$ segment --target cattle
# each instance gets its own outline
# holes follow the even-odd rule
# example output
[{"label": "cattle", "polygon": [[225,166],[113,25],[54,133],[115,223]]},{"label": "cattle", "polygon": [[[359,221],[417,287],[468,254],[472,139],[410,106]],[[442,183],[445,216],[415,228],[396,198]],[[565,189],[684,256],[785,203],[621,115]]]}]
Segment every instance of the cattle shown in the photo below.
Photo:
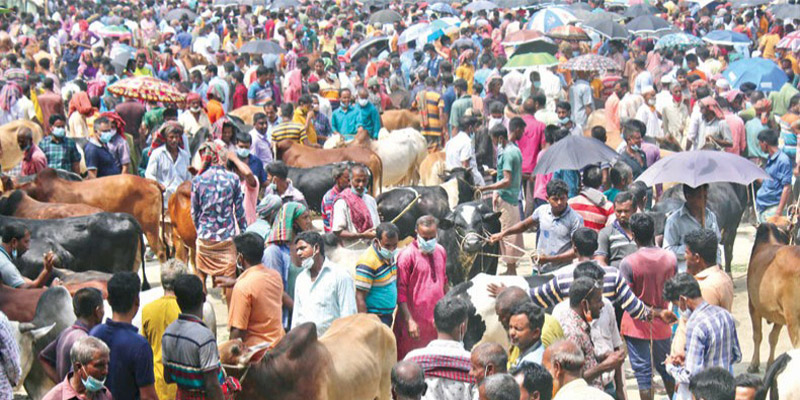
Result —
[{"label": "cattle", "polygon": [[491,177],[486,170],[489,169],[496,169],[497,156],[496,155],[496,149],[492,142],[490,135],[486,129],[481,129],[476,132],[473,140],[476,160],[476,163],[485,180],[488,182]]},{"label": "cattle", "polygon": [[20,224],[28,228],[31,233],[30,249],[14,261],[21,274],[33,280],[43,269],[43,254],[52,251],[56,254],[59,266],[77,272],[92,270],[111,273],[123,271],[137,271],[141,262],[143,278],[143,288],[149,288],[144,271],[143,259],[144,245],[141,228],[136,220],[128,214],[103,212],[86,216],[49,220],[22,219],[0,216],[0,226],[12,223]]},{"label": "cattle", "polygon": [[[730,272],[733,255],[733,247],[739,223],[747,205],[747,195],[745,186],[731,183],[711,183],[708,188],[707,207],[715,213],[718,225],[721,231],[721,240],[724,250],[726,272]],[[664,192],[659,203],[654,205],[652,215],[656,220],[657,227],[662,227],[668,214],[679,209],[685,201],[681,184],[670,188]],[[662,233],[663,229],[656,231]]]},{"label": "cattle", "polygon": [[16,120],[0,126],[0,148],[2,148],[2,152],[0,152],[0,164],[3,170],[10,170],[16,166],[22,161],[23,153],[20,149],[17,140],[17,135],[20,130],[24,128],[30,129],[33,134],[33,143],[36,144],[43,138],[43,132],[41,127],[35,122],[28,120]]},{"label": "cattle", "polygon": [[800,380],[796,379],[800,371],[800,349],[793,349],[779,356],[772,365],[768,367],[763,380],[764,385],[759,391],[756,396],[757,399],[782,400],[795,400],[800,398]]},{"label": "cattle", "polygon": [[39,173],[34,181],[18,186],[34,199],[43,202],[71,203],[84,204],[96,207],[108,212],[117,212],[130,214],[138,221],[146,236],[148,243],[161,262],[167,261],[168,253],[164,236],[165,232],[159,233],[164,217],[163,197],[165,188],[155,181],[128,174],[116,175],[76,182],[67,181],[57,177],[55,170],[47,169]]},{"label": "cattle", "polygon": [[196,241],[197,235],[191,214],[191,181],[184,181],[175,191],[168,201],[168,210],[170,218],[172,230],[172,242],[175,249],[175,257],[179,260],[185,263],[194,263],[196,251]]},{"label": "cattle", "polygon": [[[34,320],[37,303],[42,295],[48,288],[15,289],[8,286],[0,285],[0,310],[11,320],[22,322],[30,322]],[[106,297],[106,283],[110,276],[99,278],[97,271],[90,271],[79,273],[75,273],[71,271],[55,268],[53,274],[61,280],[61,286],[67,289],[71,296],[80,289],[86,287],[93,287],[102,291]]]},{"label": "cattle", "polygon": [[382,162],[379,156],[369,149],[360,147],[352,147],[333,149],[324,149],[309,147],[287,140],[279,141],[275,146],[277,151],[276,158],[282,160],[289,166],[301,168],[307,168],[326,165],[331,163],[348,161],[361,163],[367,166],[374,176],[375,182],[373,186],[373,193],[379,192],[382,187],[382,179],[383,169]]},{"label": "cattle", "polygon": [[292,185],[303,193],[310,210],[318,212],[321,212],[321,204],[323,196],[335,185],[334,173],[337,168],[350,168],[357,165],[367,168],[368,175],[369,187],[373,187],[373,180],[372,173],[368,167],[361,163],[346,161],[348,162],[338,162],[316,167],[306,168],[288,167],[288,179],[292,180]]},{"label": "cattle", "polygon": [[178,55],[178,59],[182,62],[184,66],[187,70],[191,70],[198,66],[204,66],[208,64],[208,60],[202,55],[197,53],[192,52],[188,49],[183,49]]},{"label": "cattle", "polygon": [[422,162],[419,167],[420,181],[420,185],[427,186],[437,186],[444,182],[441,177],[446,172],[446,162],[445,164],[446,155],[442,150],[437,152],[429,153]]},{"label": "cattle", "polygon": [[24,191],[16,190],[8,196],[0,198],[0,215],[31,219],[55,219],[89,215],[104,211],[98,208],[82,204],[43,203],[30,198]]},{"label": "cattle", "polygon": [[494,212],[487,201],[474,201],[458,205],[450,214],[439,222],[438,242],[444,247],[448,255],[446,268],[448,280],[451,285],[456,285],[472,278],[482,272],[492,275],[496,273],[498,261],[495,255],[499,254],[499,243],[490,244],[486,239],[492,234],[500,232],[499,212]]},{"label": "cattle", "polygon": [[[439,219],[445,218],[453,207],[458,204],[467,202],[473,199],[473,183],[472,176],[466,169],[458,168],[450,172],[445,178],[447,182],[441,186],[431,187],[423,186],[399,187],[381,194],[376,200],[378,207],[378,211],[382,221],[394,221],[400,231],[400,239],[411,236],[415,228],[416,219],[424,215],[432,215]],[[414,200],[419,195],[418,199],[404,214],[400,215]]]},{"label": "cattle", "polygon": [[411,110],[387,110],[381,116],[381,126],[389,131],[392,131],[407,128],[413,128],[417,130],[421,129],[421,119],[419,113]]},{"label": "cattle", "polygon": [[748,370],[752,372],[758,371],[760,362],[760,346],[762,338],[762,318],[774,325],[769,336],[770,350],[768,365],[772,363],[779,335],[783,325],[787,326],[793,348],[800,348],[800,305],[794,292],[800,285],[800,248],[796,246],[789,246],[788,236],[775,225],[771,223],[764,223],[758,226],[747,272],[747,282],[750,316],[753,329],[754,353]]},{"label": "cattle", "polygon": [[245,124],[250,125],[254,125],[254,116],[259,113],[264,113],[264,107],[260,106],[246,105],[230,112],[229,116],[234,116],[240,118]]},{"label": "cattle", "polygon": [[392,331],[375,316],[361,313],[335,320],[326,333],[318,340],[314,323],[306,323],[294,328],[272,349],[259,361],[250,364],[258,348],[246,349],[240,340],[227,341],[219,346],[220,359],[230,376],[241,376],[246,369],[248,375],[241,381],[242,387],[239,397],[253,400],[268,399],[295,400],[391,400],[391,370],[397,359],[396,343]]},{"label": "cattle", "polygon": [[[62,179],[72,181],[82,181],[83,179],[81,176],[73,172],[60,169],[55,169],[57,176]],[[36,177],[36,175],[28,175],[24,176],[18,176],[14,179],[17,185],[19,185],[33,181]],[[79,144],[78,148],[83,148]]]}]

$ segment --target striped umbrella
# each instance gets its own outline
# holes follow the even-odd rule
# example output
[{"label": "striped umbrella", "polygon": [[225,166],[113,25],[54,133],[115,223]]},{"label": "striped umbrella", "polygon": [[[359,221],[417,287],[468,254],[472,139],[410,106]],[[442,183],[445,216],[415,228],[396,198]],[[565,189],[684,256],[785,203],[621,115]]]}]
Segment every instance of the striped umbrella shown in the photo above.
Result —
[{"label": "striped umbrella", "polygon": [[572,25],[564,25],[553,28],[546,35],[552,38],[567,40],[585,41],[589,40],[589,37],[585,31],[579,27]]},{"label": "striped umbrella", "polygon": [[119,25],[102,25],[104,26],[95,27],[93,32],[99,36],[104,38],[127,39],[132,38],[132,33],[127,27]]},{"label": "striped umbrella", "polygon": [[600,56],[595,54],[585,54],[569,60],[560,66],[564,69],[576,71],[595,71],[618,70],[619,66],[615,61],[607,57]]},{"label": "striped umbrella", "polygon": [[548,32],[556,27],[569,24],[569,23],[577,21],[574,15],[565,9],[556,7],[552,7],[541,10],[534,14],[527,24],[525,28],[531,30],[537,30],[543,32]]},{"label": "striped umbrella", "polygon": [[794,52],[800,50],[800,31],[796,31],[789,34],[780,40],[776,46],[778,48],[785,49],[789,49]]},{"label": "striped umbrella", "polygon": [[558,60],[551,54],[547,53],[528,53],[526,54],[513,55],[508,61],[503,68],[504,70],[525,69],[542,66],[545,67],[553,66],[558,64]]},{"label": "striped umbrella", "polygon": [[674,49],[683,50],[704,45],[703,41],[698,37],[685,33],[673,33],[660,38],[656,44],[655,49],[659,50],[662,49]]},{"label": "striped umbrella", "polygon": [[184,101],[185,95],[173,86],[156,78],[139,76],[120,80],[108,87],[108,91],[114,95],[143,100],[151,102],[179,103]]}]

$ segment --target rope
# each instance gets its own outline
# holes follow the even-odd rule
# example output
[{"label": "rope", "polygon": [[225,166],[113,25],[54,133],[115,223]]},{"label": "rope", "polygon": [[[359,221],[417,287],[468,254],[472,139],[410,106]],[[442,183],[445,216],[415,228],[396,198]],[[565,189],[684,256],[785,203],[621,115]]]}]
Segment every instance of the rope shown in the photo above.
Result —
[{"label": "rope", "polygon": [[[507,241],[503,238],[503,243],[507,246],[524,253],[520,256],[506,255],[505,256],[497,254],[482,252],[476,252],[475,255],[480,255],[498,258],[526,259],[530,258],[536,268],[537,272],[541,275],[541,267],[539,263],[541,257],[541,253],[537,249],[527,250]],[[459,243],[459,249],[463,254],[464,250],[464,244],[469,236],[477,236],[480,241],[485,242],[489,242],[489,236],[485,234],[482,235],[476,232],[469,232],[465,235],[461,235],[456,229],[456,234],[462,239]]]},{"label": "rope", "polygon": [[415,189],[408,187],[403,188],[404,189],[412,191],[415,195],[415,198],[398,214],[395,218],[390,221],[393,225],[398,220],[415,205],[420,198],[421,196]]}]

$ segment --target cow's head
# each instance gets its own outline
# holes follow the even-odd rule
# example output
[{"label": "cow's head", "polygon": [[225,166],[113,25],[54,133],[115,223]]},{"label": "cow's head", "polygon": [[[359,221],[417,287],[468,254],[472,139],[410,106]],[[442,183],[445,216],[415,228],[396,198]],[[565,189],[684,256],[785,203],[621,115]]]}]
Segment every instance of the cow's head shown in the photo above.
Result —
[{"label": "cow's head", "polygon": [[473,175],[470,171],[461,167],[457,167],[440,176],[440,179],[445,182],[455,179],[458,184],[458,190],[459,204],[465,203],[474,200],[475,187]]},{"label": "cow's head", "polygon": [[[472,267],[479,252],[488,252],[486,246],[497,246],[489,245],[486,241],[491,234],[498,232],[500,228],[499,213],[494,211],[486,203],[473,201],[458,205],[452,212],[439,222],[440,235],[445,237],[452,236],[449,240],[455,241],[454,247],[447,250],[458,255],[454,258],[448,258],[448,265],[457,265],[458,269],[448,268],[448,277],[453,284],[463,282],[481,271],[472,271]],[[451,264],[450,259],[454,259],[455,263]]]},{"label": "cow's head", "polygon": [[250,363],[258,360],[257,355],[263,355],[263,350],[268,349],[272,343],[263,343],[250,347],[245,346],[241,339],[233,339],[220,344],[219,349],[220,362],[227,368],[234,368],[243,369],[247,367]]},{"label": "cow's head", "polygon": [[22,372],[19,378],[18,387],[22,384],[30,371],[35,357],[34,344],[40,339],[49,333],[55,327],[56,323],[44,326],[37,326],[32,323],[11,321],[11,329],[19,349],[20,363]]}]

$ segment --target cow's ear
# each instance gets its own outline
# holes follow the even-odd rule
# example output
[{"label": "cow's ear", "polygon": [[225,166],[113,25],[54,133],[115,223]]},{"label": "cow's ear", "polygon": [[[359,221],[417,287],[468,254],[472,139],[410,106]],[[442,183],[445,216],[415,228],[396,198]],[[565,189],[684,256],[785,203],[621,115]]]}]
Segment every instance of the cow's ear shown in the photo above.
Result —
[{"label": "cow's ear", "polygon": [[262,357],[264,353],[263,351],[267,349],[271,346],[271,343],[266,342],[247,348],[244,353],[240,356],[239,361],[240,366],[245,366],[260,359],[260,357],[254,361],[255,355],[261,354]]},{"label": "cow's ear", "polygon": [[482,214],[482,217],[485,222],[494,222],[499,221],[499,218],[501,214],[500,212],[490,212]]},{"label": "cow's ear", "polygon": [[451,211],[447,216],[439,221],[438,226],[439,228],[447,230],[453,228],[455,224],[455,214]]}]

